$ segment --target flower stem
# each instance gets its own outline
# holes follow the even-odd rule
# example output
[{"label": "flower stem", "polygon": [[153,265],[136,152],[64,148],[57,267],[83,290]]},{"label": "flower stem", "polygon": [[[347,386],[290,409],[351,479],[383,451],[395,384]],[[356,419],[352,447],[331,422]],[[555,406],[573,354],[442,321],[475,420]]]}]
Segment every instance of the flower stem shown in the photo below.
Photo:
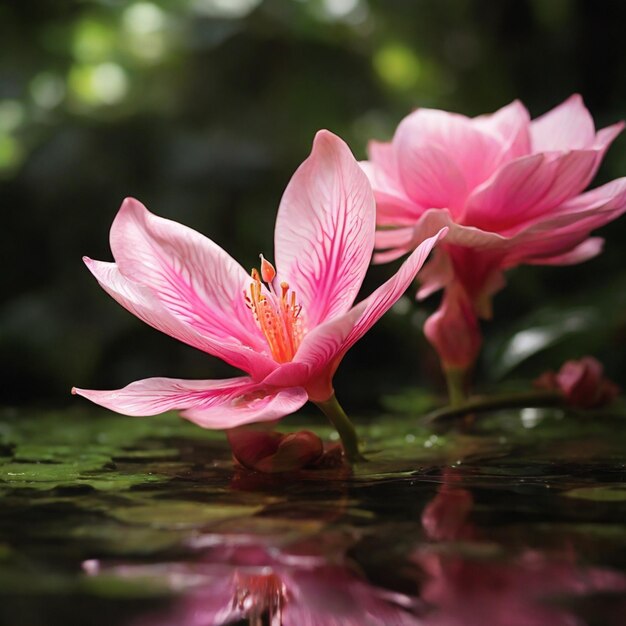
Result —
[{"label": "flower stem", "polygon": [[486,397],[475,397],[456,405],[451,405],[431,412],[424,416],[423,420],[428,423],[432,423],[463,416],[470,413],[486,412],[501,409],[562,406],[564,402],[563,396],[559,392],[539,390],[538,391],[508,394]]},{"label": "flower stem", "polygon": [[346,459],[350,464],[367,460],[360,453],[356,430],[350,420],[337,400],[334,393],[327,401],[314,402],[327,417],[337,431],[340,437]]},{"label": "flower stem", "polygon": [[445,371],[450,407],[457,407],[462,405],[466,402],[465,381],[466,371],[462,369],[449,369]]}]

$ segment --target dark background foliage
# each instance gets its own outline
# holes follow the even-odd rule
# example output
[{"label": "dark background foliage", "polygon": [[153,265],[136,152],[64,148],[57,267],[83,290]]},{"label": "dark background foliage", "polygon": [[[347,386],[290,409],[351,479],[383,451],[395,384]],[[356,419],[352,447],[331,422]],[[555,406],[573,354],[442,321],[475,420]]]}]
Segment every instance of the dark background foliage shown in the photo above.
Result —
[{"label": "dark background foliage", "polygon": [[[109,388],[155,374],[195,379],[229,375],[230,368],[143,325],[105,295],[81,263],[82,254],[109,261],[108,229],[123,197],[137,196],[154,212],[192,226],[220,243],[246,266],[256,265],[259,251],[272,258],[273,222],[281,194],[293,170],[307,156],[315,130],[326,127],[344,137],[361,159],[369,138],[388,139],[399,120],[416,106],[431,106],[474,115],[494,110],[519,97],[536,117],[574,92],[582,93],[599,127],[626,117],[626,55],[622,36],[626,7],[620,0],[176,0],[81,0],[6,0],[0,4],[0,179],[3,210],[0,339],[3,403],[71,404],[70,386]],[[504,377],[533,376],[567,358],[593,352],[605,361],[611,375],[625,384],[626,305],[623,239],[626,219],[602,229],[608,243],[603,256],[571,268],[523,268],[509,274],[509,287],[497,296],[495,322],[485,325],[486,347],[477,375],[482,384],[497,384]],[[379,396],[417,382],[434,388],[440,381],[436,360],[421,335],[421,323],[437,304],[437,296],[418,306],[410,294],[348,355],[336,381],[345,405],[362,410],[375,407]],[[594,184],[626,174],[626,138],[613,145]],[[363,290],[367,293],[393,270],[388,266],[372,268]]]}]

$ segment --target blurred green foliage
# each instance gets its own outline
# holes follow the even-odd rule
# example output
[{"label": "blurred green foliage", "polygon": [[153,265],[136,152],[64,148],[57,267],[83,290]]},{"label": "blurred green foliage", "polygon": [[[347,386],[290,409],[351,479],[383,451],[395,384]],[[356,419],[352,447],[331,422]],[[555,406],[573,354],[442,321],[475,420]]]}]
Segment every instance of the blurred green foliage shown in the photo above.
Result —
[{"label": "blurred green foliage", "polygon": [[[115,387],[144,376],[217,377],[231,373],[225,365],[147,328],[111,301],[91,278],[79,259],[84,254],[109,261],[107,231],[123,196],[134,195],[153,211],[189,225],[213,238],[247,266],[255,265],[259,251],[271,258],[273,221],[282,190],[296,166],[307,156],[315,130],[326,127],[346,138],[358,157],[363,159],[368,138],[388,139],[399,120],[417,105],[444,108],[472,115],[492,111],[519,96],[536,116],[577,91],[582,93],[600,127],[626,116],[626,53],[621,42],[626,5],[616,0],[523,0],[504,2],[479,0],[81,0],[9,0],[0,4],[0,179],[4,217],[0,347],[4,403],[71,403],[70,386]],[[574,268],[524,268],[511,274],[509,287],[496,298],[496,321],[485,326],[486,346],[478,380],[495,380],[506,374],[532,375],[588,351],[607,361],[610,374],[624,385],[626,328],[624,249],[621,243],[626,227],[623,221],[603,229],[608,241],[603,257]],[[347,357],[336,383],[347,407],[372,408],[380,395],[411,384],[439,384],[438,366],[420,331],[422,320],[436,305],[436,297],[418,307],[410,295]],[[597,184],[626,173],[626,141],[621,137],[608,154]],[[518,332],[560,324],[572,332],[536,334],[533,352],[510,356]],[[376,267],[363,287],[366,293],[392,272],[392,267]],[[576,326],[574,316],[584,308],[587,322]]]}]

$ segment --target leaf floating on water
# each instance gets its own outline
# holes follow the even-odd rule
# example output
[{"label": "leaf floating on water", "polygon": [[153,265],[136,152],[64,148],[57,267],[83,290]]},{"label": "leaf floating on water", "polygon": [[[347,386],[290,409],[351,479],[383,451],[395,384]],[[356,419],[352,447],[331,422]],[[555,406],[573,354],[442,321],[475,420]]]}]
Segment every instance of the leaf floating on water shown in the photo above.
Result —
[{"label": "leaf floating on water", "polygon": [[155,528],[166,529],[180,529],[199,528],[225,519],[251,516],[261,511],[263,507],[237,504],[207,503],[162,500],[143,505],[112,509],[108,513],[116,519],[125,523],[135,525],[144,525]]}]

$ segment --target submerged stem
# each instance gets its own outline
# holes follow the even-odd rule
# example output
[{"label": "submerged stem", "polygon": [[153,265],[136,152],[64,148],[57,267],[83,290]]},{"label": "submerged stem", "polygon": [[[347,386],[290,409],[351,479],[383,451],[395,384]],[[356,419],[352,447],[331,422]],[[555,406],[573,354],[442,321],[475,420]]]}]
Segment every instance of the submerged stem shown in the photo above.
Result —
[{"label": "submerged stem", "polygon": [[450,369],[445,371],[446,380],[449,398],[450,407],[457,407],[462,405],[466,402],[465,381],[466,371],[461,369]]},{"label": "submerged stem", "polygon": [[367,460],[360,454],[357,435],[356,431],[352,423],[337,400],[334,394],[328,400],[315,403],[327,417],[337,431],[340,437],[346,459],[352,464],[358,462]]}]

